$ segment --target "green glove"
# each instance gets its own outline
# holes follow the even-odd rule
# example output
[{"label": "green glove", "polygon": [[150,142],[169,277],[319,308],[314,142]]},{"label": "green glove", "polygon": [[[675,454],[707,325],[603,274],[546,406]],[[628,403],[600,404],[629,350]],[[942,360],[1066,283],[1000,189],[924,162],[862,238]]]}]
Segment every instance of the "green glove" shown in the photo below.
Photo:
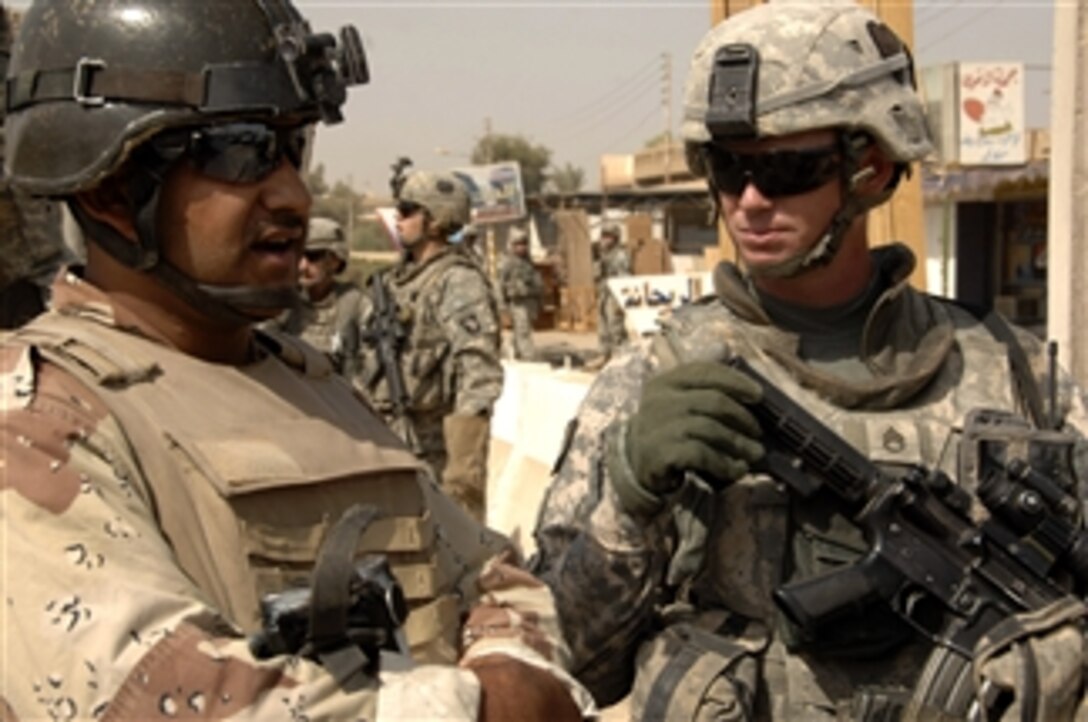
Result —
[{"label": "green glove", "polygon": [[719,489],[745,475],[751,464],[764,456],[760,426],[745,404],[757,402],[762,394],[759,385],[739,371],[722,363],[692,362],[677,367],[652,378],[644,385],[638,409],[626,424],[626,438],[617,438],[619,449],[626,458],[630,474],[612,473],[618,494],[630,511],[648,511],[652,500],[676,491],[683,482],[685,472],[693,472],[715,488]]}]

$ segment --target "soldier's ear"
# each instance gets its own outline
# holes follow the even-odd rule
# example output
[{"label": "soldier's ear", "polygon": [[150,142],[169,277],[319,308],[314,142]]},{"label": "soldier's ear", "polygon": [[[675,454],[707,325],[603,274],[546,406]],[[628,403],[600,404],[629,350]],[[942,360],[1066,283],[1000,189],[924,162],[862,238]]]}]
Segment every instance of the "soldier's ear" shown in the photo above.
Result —
[{"label": "soldier's ear", "polygon": [[131,206],[121,184],[110,179],[93,189],[75,195],[75,201],[88,216],[98,222],[108,225],[127,239],[137,243],[137,235],[132,216]]}]

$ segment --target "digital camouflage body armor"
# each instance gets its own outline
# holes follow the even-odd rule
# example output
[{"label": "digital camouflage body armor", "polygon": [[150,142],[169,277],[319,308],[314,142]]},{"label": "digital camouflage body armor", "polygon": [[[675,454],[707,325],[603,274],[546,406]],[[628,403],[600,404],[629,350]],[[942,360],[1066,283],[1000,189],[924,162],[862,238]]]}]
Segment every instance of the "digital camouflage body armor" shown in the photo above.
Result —
[{"label": "digital camouflage body armor", "polygon": [[[372,344],[363,344],[360,383],[369,400],[406,442],[440,474],[446,465],[446,443],[443,432],[443,418],[452,414],[472,416],[489,413],[502,388],[502,370],[498,360],[499,324],[490,285],[480,268],[455,247],[450,247],[419,265],[404,261],[380,274],[405,328],[405,339],[398,340],[400,368],[408,396],[406,418],[395,418],[386,375]],[[360,323],[364,338],[374,322],[374,302],[369,293],[364,293]]]}]

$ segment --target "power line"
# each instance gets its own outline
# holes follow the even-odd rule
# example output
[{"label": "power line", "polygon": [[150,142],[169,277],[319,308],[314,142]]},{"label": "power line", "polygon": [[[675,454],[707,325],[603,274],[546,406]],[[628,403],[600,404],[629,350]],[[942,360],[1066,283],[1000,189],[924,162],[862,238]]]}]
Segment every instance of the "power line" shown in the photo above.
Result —
[{"label": "power line", "polygon": [[[623,111],[629,109],[645,98],[652,97],[649,92],[658,85],[656,76],[650,76],[642,85],[630,87],[629,92],[624,94],[622,102],[619,97],[615,99],[614,104],[597,115],[574,124],[568,128],[569,132],[562,136],[563,141],[571,137],[589,132],[600,126]],[[660,108],[659,104],[655,106],[655,110]]]},{"label": "power line", "polygon": [[934,13],[926,15],[919,19],[917,13],[915,16],[915,30],[930,24],[935,20],[944,16],[959,6],[954,3],[950,3],[945,6],[938,7]]},{"label": "power line", "polygon": [[653,77],[653,72],[659,60],[655,57],[605,92],[597,96],[587,103],[570,112],[557,116],[552,122],[570,123],[577,117],[583,115],[586,111],[595,110],[598,105],[607,105],[612,96],[630,87],[630,83],[643,82],[648,78]]},{"label": "power line", "polygon": [[984,14],[992,12],[993,6],[981,8],[967,17],[963,21],[948,29],[937,37],[929,39],[926,43],[918,47],[914,53],[919,56],[923,51],[937,44],[967,27],[973,23]]},{"label": "power line", "polygon": [[641,118],[638,122],[622,135],[612,139],[612,142],[619,144],[626,140],[649,121],[654,116],[659,112],[659,108],[655,107],[651,109],[651,111]]}]

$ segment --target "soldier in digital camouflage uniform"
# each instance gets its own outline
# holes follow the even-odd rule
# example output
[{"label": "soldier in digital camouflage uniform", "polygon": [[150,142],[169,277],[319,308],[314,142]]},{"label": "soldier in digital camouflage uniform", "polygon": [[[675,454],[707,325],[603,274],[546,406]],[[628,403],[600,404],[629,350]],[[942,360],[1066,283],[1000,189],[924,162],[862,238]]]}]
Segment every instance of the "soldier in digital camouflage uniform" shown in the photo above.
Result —
[{"label": "soldier in digital camouflage uniform", "polygon": [[[293,302],[311,200],[298,169],[313,122],[338,122],[348,86],[366,81],[363,51],[354,28],[317,36],[286,0],[79,3],[45,0],[29,7],[11,59],[7,173],[16,188],[68,201],[89,242],[86,268],[60,277],[53,288],[53,309],[0,340],[0,415],[3,596],[0,635],[0,717],[6,720],[187,718],[284,720],[577,719],[594,709],[584,691],[563,671],[566,656],[549,590],[517,566],[506,542],[468,517],[438,489],[429,473],[313,348],[285,334],[255,329]],[[412,655],[385,650],[373,668],[345,634],[343,610],[353,555],[364,553],[386,558],[412,610],[402,628]],[[324,602],[312,616],[313,655],[255,658],[246,637],[258,631],[260,596],[307,584],[320,549]],[[334,545],[322,545],[332,529],[344,533]]]},{"label": "soldier in digital camouflage uniform", "polygon": [[359,337],[359,320],[361,291],[353,282],[337,280],[337,276],[346,268],[349,256],[348,247],[340,224],[329,218],[311,218],[305,247],[299,269],[300,300],[276,325],[282,330],[302,339],[327,355],[338,373],[351,381],[358,371],[360,346]]},{"label": "soldier in digital camouflage uniform", "polygon": [[537,356],[532,337],[532,328],[540,308],[543,292],[543,283],[539,273],[533,265],[529,255],[529,237],[522,229],[514,229],[509,240],[510,247],[499,270],[499,281],[501,300],[511,317],[514,358],[532,361]]},{"label": "soldier in digital camouflage uniform", "polygon": [[[64,248],[61,230],[60,210],[56,204],[27,196],[10,188],[6,178],[0,178],[0,328],[15,328],[45,310],[48,284],[64,261]],[[0,76],[5,75],[11,43],[10,12],[0,4]],[[3,156],[3,137],[0,133],[0,160]],[[0,118],[4,112],[4,106],[0,102]]]},{"label": "soldier in digital camouflage uniform", "polygon": [[[484,518],[491,408],[502,391],[503,374],[499,358],[500,328],[491,285],[478,263],[460,248],[450,244],[449,237],[469,221],[470,199],[466,187],[456,176],[443,172],[413,171],[398,191],[397,229],[404,252],[397,264],[376,274],[364,292],[361,316],[362,358],[360,380],[364,392],[394,430],[435,470],[447,492],[481,522]],[[398,413],[378,347],[378,324],[373,283],[383,283],[401,324],[404,338],[396,340],[399,369],[407,397],[403,413]]]},{"label": "soldier in digital camouflage uniform", "polygon": [[600,355],[594,362],[594,366],[603,366],[627,338],[624,310],[608,288],[607,281],[612,278],[631,276],[631,264],[628,252],[620,243],[620,232],[617,226],[608,225],[602,228],[597,255],[594,259],[593,268],[594,280],[596,284],[598,319],[598,332]]},{"label": "soldier in digital camouflage uniform", "polygon": [[[714,271],[715,294],[675,314],[659,334],[636,344],[601,371],[579,412],[538,520],[535,570],[553,587],[577,673],[604,706],[630,693],[631,718],[650,720],[961,720],[978,691],[992,719],[1070,720],[1083,690],[1083,603],[1071,595],[1035,614],[1008,618],[1006,648],[988,634],[966,655],[935,648],[878,601],[851,608],[814,634],[802,635],[772,604],[772,592],[784,581],[806,580],[860,561],[868,543],[825,495],[802,500],[762,469],[765,444],[777,431],[761,428],[750,410],[763,388],[722,360],[735,353],[891,476],[915,465],[941,470],[970,488],[977,479],[957,475],[981,408],[1007,412],[1042,436],[1052,421],[1038,401],[1051,376],[1039,340],[992,315],[993,332],[968,310],[917,291],[906,282],[916,261],[904,245],[868,248],[866,212],[889,197],[903,173],[931,147],[907,49],[872,13],[852,3],[770,4],[735,14],[710,32],[695,51],[686,87],[683,135],[692,172],[704,177],[744,266],[723,263]],[[1060,477],[1070,494],[1085,477],[1086,394],[1062,374],[1056,388],[1056,413],[1070,463]],[[914,684],[929,661],[950,663],[927,684]]]}]

